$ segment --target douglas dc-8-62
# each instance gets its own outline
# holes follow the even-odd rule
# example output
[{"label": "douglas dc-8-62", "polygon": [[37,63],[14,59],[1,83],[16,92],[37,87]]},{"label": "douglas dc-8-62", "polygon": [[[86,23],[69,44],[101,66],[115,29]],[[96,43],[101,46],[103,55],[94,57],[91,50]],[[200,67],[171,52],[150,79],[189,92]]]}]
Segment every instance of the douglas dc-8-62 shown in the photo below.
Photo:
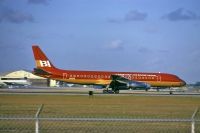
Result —
[{"label": "douglas dc-8-62", "polygon": [[[112,88],[113,93],[119,93],[119,90],[138,89],[143,89],[147,90],[151,88],[152,87],[162,88],[181,87],[187,84],[185,82],[177,76],[172,74],[164,73],[157,73],[135,72],[122,72],[100,71],[93,71],[71,70],[62,70],[55,67],[38,46],[34,45],[32,47],[36,63],[36,67],[33,72],[36,75],[46,78],[62,81],[69,83],[87,85],[97,85],[102,86],[105,88]],[[109,89],[105,89],[104,91],[108,90]]]}]

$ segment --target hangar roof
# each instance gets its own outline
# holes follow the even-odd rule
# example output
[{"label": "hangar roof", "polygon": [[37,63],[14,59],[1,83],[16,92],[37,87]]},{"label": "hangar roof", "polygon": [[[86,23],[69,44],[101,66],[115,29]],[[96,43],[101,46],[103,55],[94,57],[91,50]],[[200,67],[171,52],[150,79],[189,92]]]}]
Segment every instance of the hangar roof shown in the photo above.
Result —
[{"label": "hangar roof", "polygon": [[13,71],[5,72],[0,74],[0,77],[15,78],[22,78],[26,77],[30,79],[44,79],[44,78],[37,76],[31,73],[31,71],[25,70],[16,70],[18,71]]}]

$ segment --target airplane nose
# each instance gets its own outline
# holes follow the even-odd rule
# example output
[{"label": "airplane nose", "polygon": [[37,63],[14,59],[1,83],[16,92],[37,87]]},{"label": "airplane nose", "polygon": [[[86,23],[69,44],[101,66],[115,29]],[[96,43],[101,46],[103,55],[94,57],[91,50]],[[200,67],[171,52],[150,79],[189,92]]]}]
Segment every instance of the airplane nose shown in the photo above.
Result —
[{"label": "airplane nose", "polygon": [[186,85],[186,82],[182,80],[181,85],[184,86]]}]

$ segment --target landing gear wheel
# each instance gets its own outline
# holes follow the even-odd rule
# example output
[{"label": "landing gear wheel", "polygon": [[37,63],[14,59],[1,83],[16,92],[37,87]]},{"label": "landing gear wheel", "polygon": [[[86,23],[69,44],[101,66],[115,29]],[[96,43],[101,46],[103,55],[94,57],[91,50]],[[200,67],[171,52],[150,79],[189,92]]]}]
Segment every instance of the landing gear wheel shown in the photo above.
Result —
[{"label": "landing gear wheel", "polygon": [[119,94],[119,90],[114,90],[115,94]]},{"label": "landing gear wheel", "polygon": [[103,90],[103,94],[107,94],[108,92],[108,90]]},{"label": "landing gear wheel", "polygon": [[171,88],[169,88],[170,90],[169,94],[172,95],[173,93]]}]

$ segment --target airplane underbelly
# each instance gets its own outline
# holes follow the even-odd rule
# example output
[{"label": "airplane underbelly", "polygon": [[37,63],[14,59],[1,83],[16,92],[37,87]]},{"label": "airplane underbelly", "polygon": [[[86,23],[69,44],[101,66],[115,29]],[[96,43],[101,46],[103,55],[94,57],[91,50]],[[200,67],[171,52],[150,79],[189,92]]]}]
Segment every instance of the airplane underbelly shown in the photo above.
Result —
[{"label": "airplane underbelly", "polygon": [[152,86],[150,87],[178,87],[182,84],[179,82],[168,82],[164,81],[160,82],[156,81],[148,81],[146,82]]},{"label": "airplane underbelly", "polygon": [[105,85],[110,84],[111,80],[107,80],[97,79],[78,79],[73,78],[69,79],[54,79],[57,80],[63,81],[68,83],[83,84],[90,84]]}]

